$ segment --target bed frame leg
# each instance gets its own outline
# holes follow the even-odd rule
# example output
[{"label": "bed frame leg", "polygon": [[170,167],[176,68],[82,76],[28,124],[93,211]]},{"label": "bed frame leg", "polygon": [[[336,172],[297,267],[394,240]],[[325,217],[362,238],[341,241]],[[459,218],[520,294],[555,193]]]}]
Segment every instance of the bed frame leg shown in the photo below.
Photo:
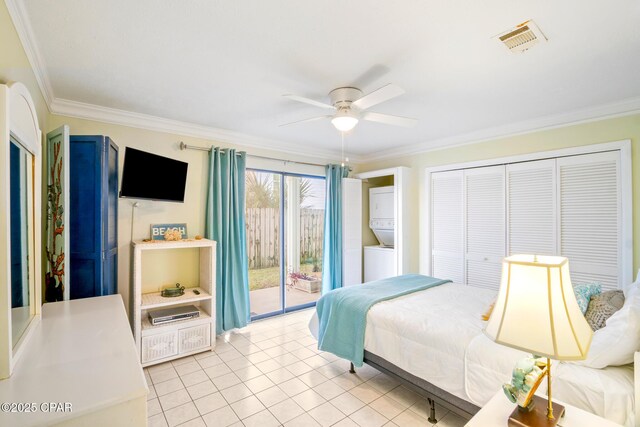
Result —
[{"label": "bed frame leg", "polygon": [[353,364],[354,363],[350,363],[350,367],[349,372],[353,374],[355,374],[356,373],[355,368]]},{"label": "bed frame leg", "polygon": [[429,422],[433,424],[437,423],[437,421],[435,411],[435,400],[428,398],[428,400],[430,407],[430,414],[428,420]]}]

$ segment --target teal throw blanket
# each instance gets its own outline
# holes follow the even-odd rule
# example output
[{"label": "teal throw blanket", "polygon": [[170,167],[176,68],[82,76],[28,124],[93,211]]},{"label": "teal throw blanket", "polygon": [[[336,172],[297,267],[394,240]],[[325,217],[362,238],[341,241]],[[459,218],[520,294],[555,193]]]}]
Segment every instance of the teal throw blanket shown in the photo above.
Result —
[{"label": "teal throw blanket", "polygon": [[357,367],[362,366],[364,355],[364,343],[367,313],[374,304],[440,285],[451,281],[415,274],[404,275],[333,290],[329,292],[319,299],[316,307],[319,325],[318,336],[318,348],[350,361]]}]

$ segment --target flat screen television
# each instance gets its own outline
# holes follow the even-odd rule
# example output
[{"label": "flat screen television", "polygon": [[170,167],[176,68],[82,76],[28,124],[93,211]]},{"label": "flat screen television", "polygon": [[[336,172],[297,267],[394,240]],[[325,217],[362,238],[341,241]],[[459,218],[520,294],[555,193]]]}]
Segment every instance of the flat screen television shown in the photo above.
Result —
[{"label": "flat screen television", "polygon": [[145,199],[159,201],[184,202],[185,191],[188,163],[131,148],[126,146],[120,194],[120,198],[128,198]]}]

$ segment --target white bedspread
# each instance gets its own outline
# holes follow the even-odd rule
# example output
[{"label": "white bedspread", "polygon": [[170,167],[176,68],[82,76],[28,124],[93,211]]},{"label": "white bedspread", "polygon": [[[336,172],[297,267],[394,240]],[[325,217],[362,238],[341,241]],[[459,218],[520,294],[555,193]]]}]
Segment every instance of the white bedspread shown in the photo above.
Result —
[{"label": "white bedspread", "polygon": [[634,426],[634,371],[633,364],[619,367],[609,367],[602,369],[594,369],[570,363],[559,363],[552,376],[553,395],[569,404],[600,415],[610,420],[629,427]]},{"label": "white bedspread", "polygon": [[367,316],[367,327],[365,335],[365,349],[381,357],[413,375],[426,379],[433,384],[461,398],[468,400],[465,393],[463,364],[466,350],[471,340],[481,332],[483,324],[478,313],[479,306],[487,308],[495,298],[495,292],[475,287],[471,293],[469,287],[451,284],[445,284],[431,289],[380,303],[372,307]]},{"label": "white bedspread", "polygon": [[[481,321],[481,316],[495,299],[497,292],[484,289],[451,283],[377,304],[368,312],[365,339],[365,350],[377,355],[410,373],[426,380],[440,388],[479,406],[484,405],[504,383],[509,381],[516,361],[525,356],[523,352],[499,345],[487,338],[482,332],[485,322]],[[552,369],[554,390],[553,394],[556,398],[624,425],[632,426],[633,418],[633,367],[610,368],[599,370],[568,363],[556,363]],[[310,328],[315,335],[316,315],[311,319]]]}]

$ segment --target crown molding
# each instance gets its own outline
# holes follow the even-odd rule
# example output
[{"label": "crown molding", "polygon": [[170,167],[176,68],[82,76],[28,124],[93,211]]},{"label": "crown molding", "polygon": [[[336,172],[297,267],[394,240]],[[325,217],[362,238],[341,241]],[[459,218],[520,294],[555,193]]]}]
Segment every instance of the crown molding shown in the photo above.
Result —
[{"label": "crown molding", "polygon": [[366,163],[391,158],[396,158],[456,147],[474,144],[502,138],[506,138],[524,134],[548,130],[636,114],[640,114],[640,98],[629,98],[621,101],[577,110],[569,112],[532,119],[501,126],[494,127],[450,137],[430,140],[424,142],[376,152],[375,154],[365,155],[359,158],[359,163]]},{"label": "crown molding", "polygon": [[51,83],[46,72],[45,62],[37,46],[31,25],[22,1],[18,0],[5,0],[5,4],[7,8],[28,60],[34,73],[37,82],[48,109],[51,111],[51,104],[55,98]]},{"label": "crown molding", "polygon": [[[340,153],[336,151],[315,149],[281,141],[262,138],[238,132],[159,117],[142,113],[138,113],[70,100],[55,98],[49,107],[53,114],[90,120],[161,132],[210,140],[222,143],[278,152],[310,158],[334,161],[341,158]],[[351,163],[357,163],[353,159]]]}]

